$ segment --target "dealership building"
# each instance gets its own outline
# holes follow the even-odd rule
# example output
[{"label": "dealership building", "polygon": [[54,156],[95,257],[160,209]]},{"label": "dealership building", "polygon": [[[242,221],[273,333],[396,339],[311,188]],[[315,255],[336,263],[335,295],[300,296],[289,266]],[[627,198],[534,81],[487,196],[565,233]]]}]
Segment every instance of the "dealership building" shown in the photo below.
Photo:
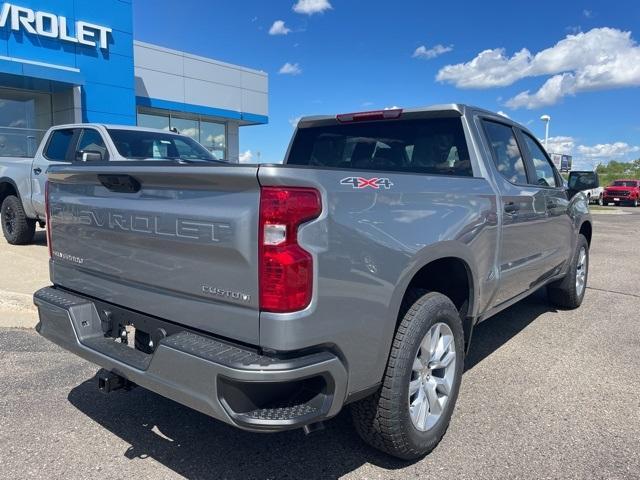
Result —
[{"label": "dealership building", "polygon": [[84,122],[135,125],[166,129],[173,128],[199,141],[220,158],[237,161],[239,154],[239,128],[245,126],[266,124],[268,120],[268,75],[263,72],[134,40],[132,0],[17,0],[3,3],[0,13],[0,156],[32,157],[45,131],[53,125]]}]

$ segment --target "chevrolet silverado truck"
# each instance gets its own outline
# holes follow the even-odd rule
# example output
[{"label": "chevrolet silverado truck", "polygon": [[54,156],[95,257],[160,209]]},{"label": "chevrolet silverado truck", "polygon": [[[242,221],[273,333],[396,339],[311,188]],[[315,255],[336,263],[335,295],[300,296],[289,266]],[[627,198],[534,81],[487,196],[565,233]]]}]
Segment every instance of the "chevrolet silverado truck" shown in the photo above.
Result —
[{"label": "chevrolet silverado truck", "polygon": [[630,179],[621,179],[613,181],[610,185],[605,188],[603,195],[603,200],[604,204],[614,203],[617,207],[623,204],[627,204],[637,208],[640,203],[640,180]]},{"label": "chevrolet silverado truck", "polygon": [[[298,125],[283,165],[222,165],[200,160],[187,164],[169,160],[57,165],[49,171],[47,216],[52,286],[34,293],[40,319],[37,329],[42,336],[102,367],[96,378],[103,392],[138,385],[239,428],[260,433],[300,428],[309,434],[349,404],[357,431],[370,445],[403,459],[418,458],[433,449],[447,429],[460,388],[465,358],[474,326],[544,286],[553,305],[571,310],[582,303],[587,283],[592,224],[585,195],[576,190],[598,187],[592,176],[576,177],[570,192],[534,134],[503,116],[468,106],[455,104],[407,110],[391,110],[303,118]],[[128,156],[138,138],[116,143],[121,155]]]},{"label": "chevrolet silverado truck", "polygon": [[[53,127],[46,132],[33,158],[17,157],[0,157],[0,215],[3,233],[8,243],[17,245],[30,243],[33,239],[37,222],[43,227],[46,221],[44,198],[47,168],[51,165],[108,161],[106,160],[121,161],[147,157],[151,158],[165,156],[181,157],[186,160],[195,159],[214,159],[211,153],[189,137],[176,135],[166,132],[164,138],[168,143],[158,140],[157,145],[145,144],[138,145],[139,151],[122,151],[115,145],[132,132],[145,130],[139,127],[123,127],[113,130],[102,124],[74,124]],[[116,131],[119,137],[115,138],[109,132]]]}]

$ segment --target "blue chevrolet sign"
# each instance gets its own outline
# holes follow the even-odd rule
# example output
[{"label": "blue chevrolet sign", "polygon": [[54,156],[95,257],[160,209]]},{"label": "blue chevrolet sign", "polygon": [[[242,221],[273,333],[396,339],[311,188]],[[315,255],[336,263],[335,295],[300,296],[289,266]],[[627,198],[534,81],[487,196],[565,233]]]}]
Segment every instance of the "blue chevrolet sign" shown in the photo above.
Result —
[{"label": "blue chevrolet sign", "polygon": [[75,0],[17,0],[13,2],[4,2],[0,8],[0,85],[14,88],[56,92],[77,87],[82,121],[127,124],[136,124],[135,106],[132,11],[131,1],[122,0],[103,0],[97,1]]}]

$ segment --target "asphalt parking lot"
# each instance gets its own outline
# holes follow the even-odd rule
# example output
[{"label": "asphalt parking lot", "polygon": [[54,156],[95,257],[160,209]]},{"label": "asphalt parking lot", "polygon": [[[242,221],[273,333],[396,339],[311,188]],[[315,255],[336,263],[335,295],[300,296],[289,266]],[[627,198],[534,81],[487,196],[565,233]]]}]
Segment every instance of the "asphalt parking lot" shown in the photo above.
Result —
[{"label": "asphalt parking lot", "polygon": [[[477,327],[456,410],[446,437],[431,455],[415,463],[398,462],[365,446],[352,430],[348,411],[327,423],[325,431],[306,437],[298,431],[267,435],[242,432],[140,388],[103,395],[96,390],[96,368],[44,340],[29,328],[0,328],[0,479],[36,478],[95,479],[136,478],[509,478],[640,478],[640,209],[619,209],[630,214],[595,214],[589,286],[583,306],[575,311],[557,311],[548,305],[542,291]],[[34,289],[47,283],[46,250],[42,237],[34,247],[11,247],[0,241],[0,309],[0,325],[29,326],[34,314],[24,300]]]}]

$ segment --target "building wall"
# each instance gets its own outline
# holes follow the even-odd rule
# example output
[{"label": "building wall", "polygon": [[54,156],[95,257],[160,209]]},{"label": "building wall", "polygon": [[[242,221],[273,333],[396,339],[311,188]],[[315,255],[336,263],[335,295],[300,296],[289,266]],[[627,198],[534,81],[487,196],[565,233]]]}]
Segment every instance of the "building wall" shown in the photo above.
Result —
[{"label": "building wall", "polygon": [[268,123],[268,77],[266,73],[137,41],[134,41],[135,74],[135,88],[138,105],[167,110],[180,111],[238,121],[241,125]]}]

